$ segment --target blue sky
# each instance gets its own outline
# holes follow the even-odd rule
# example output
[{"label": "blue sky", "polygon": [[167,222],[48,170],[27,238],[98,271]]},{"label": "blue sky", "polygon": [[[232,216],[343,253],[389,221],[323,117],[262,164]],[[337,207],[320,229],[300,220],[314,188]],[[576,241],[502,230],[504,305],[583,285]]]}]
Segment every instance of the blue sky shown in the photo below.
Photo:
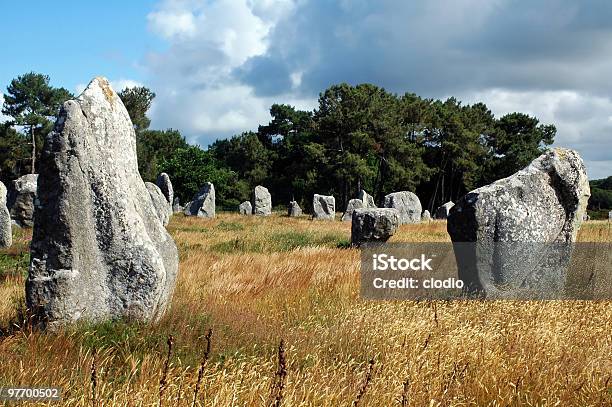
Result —
[{"label": "blue sky", "polygon": [[370,82],[399,93],[410,91],[426,97],[455,96],[466,103],[485,102],[497,116],[517,110],[535,115],[543,122],[558,125],[557,144],[578,150],[585,160],[591,179],[612,174],[612,49],[612,3],[604,0],[544,0],[540,1],[496,0],[373,1],[359,0],[206,0],[70,1],[54,2],[41,1],[1,2],[3,18],[0,33],[3,61],[0,65],[0,87],[4,90],[12,78],[32,70],[50,75],[52,83],[78,93],[94,75],[106,76],[117,89],[143,83],[158,94],[150,112],[153,128],[179,128],[190,141],[205,146],[217,138],[252,129],[269,120],[268,107],[274,102],[289,103],[301,108],[315,108],[317,94],[331,84]]},{"label": "blue sky", "polygon": [[73,91],[78,83],[87,83],[96,72],[112,78],[130,78],[134,80],[145,80],[145,70],[140,65],[142,55],[154,50],[163,49],[164,42],[147,30],[146,15],[156,2],[152,1],[123,1],[113,0],[101,2],[79,1],[74,0],[57,2],[37,0],[2,2],[1,7],[3,17],[0,32],[3,62],[0,66],[0,84],[4,90],[11,79],[18,75],[32,70],[48,74],[54,85],[66,87]]}]

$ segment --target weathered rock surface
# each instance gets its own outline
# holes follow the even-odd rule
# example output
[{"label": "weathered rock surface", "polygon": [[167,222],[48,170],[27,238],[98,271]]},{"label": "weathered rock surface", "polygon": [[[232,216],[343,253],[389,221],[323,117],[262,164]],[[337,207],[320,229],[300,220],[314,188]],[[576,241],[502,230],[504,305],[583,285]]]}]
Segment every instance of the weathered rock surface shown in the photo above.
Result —
[{"label": "weathered rock surface", "polygon": [[216,207],[215,206],[215,189],[213,184],[207,181],[195,195],[192,201],[185,206],[184,213],[187,216],[195,216],[207,218],[213,218],[216,216],[215,211]]},{"label": "weathered rock surface", "polygon": [[343,215],[341,219],[343,221],[351,221],[353,212],[357,209],[365,208],[364,203],[361,199],[352,199],[348,202],[346,210]]},{"label": "weathered rock surface", "polygon": [[240,214],[243,215],[252,215],[253,212],[251,202],[249,201],[245,201],[240,204],[238,209]]},{"label": "weathered rock surface", "polygon": [[173,187],[169,175],[166,173],[160,173],[156,180],[156,184],[160,189],[169,205],[171,208],[174,202],[174,198]]},{"label": "weathered rock surface", "polygon": [[172,209],[173,213],[178,213],[183,212],[184,208],[180,205],[180,201],[178,197],[175,197],[173,201]]},{"label": "weathered rock surface", "polygon": [[297,201],[290,201],[288,209],[288,216],[291,217],[298,217],[302,215],[302,210]]},{"label": "weathered rock surface", "polygon": [[40,161],[39,203],[36,207],[29,274],[26,283],[26,304],[40,322],[51,327],[77,320],[101,320],[123,318],[142,320],[156,320],[164,314],[170,303],[178,271],[178,253],[175,243],[158,218],[147,189],[138,172],[135,131],[123,103],[104,78],[95,78],[78,98],[64,103],[52,132],[47,135]]},{"label": "weathered rock surface", "polygon": [[169,206],[167,201],[161,190],[157,185],[150,182],[145,182],[146,187],[148,191],[152,202],[158,217],[164,226],[167,226],[169,222],[172,213],[169,209]]},{"label": "weathered rock surface", "polygon": [[565,286],[567,267],[572,247],[585,213],[590,190],[584,164],[578,153],[572,150],[555,148],[538,157],[527,167],[511,176],[475,190],[464,196],[451,210],[447,228],[453,242],[475,242],[470,254],[458,257],[459,275],[472,291],[478,291],[489,297],[514,297],[525,291],[532,297],[534,293],[544,298],[555,298],[563,293]]},{"label": "weathered rock surface", "polygon": [[413,223],[418,223],[421,219],[422,206],[420,201],[416,194],[408,191],[400,191],[402,192],[397,192],[386,195],[384,201],[384,207],[389,208],[394,208],[398,210],[400,215],[400,224]]},{"label": "weathered rock surface", "polygon": [[422,221],[424,222],[428,222],[432,220],[430,213],[428,210],[425,210],[422,215],[421,218]]},{"label": "weathered rock surface", "polygon": [[393,208],[365,208],[361,209],[355,209],[352,216],[351,233],[351,242],[355,245],[360,245],[369,242],[385,242],[395,233],[400,223],[400,214],[398,210]]},{"label": "weathered rock surface", "polygon": [[12,218],[20,227],[33,227],[33,216],[37,195],[37,186],[38,174],[27,174],[13,181],[8,192],[7,201],[7,205]]},{"label": "weathered rock surface", "polygon": [[352,199],[348,202],[346,210],[342,217],[342,221],[351,221],[353,210],[360,208],[376,208],[375,202],[373,197],[366,192],[366,191],[362,189],[359,194],[357,199]]},{"label": "weathered rock surface", "polygon": [[12,221],[8,209],[6,205],[7,201],[7,189],[4,184],[0,181],[0,248],[6,248],[12,246]]},{"label": "weathered rock surface", "polygon": [[449,201],[442,205],[437,208],[435,214],[435,218],[438,219],[447,219],[450,213],[450,211],[455,204],[451,201]]},{"label": "weathered rock surface", "polygon": [[261,216],[267,216],[271,214],[272,210],[272,203],[271,196],[267,188],[259,185],[255,187],[252,200],[253,214]]},{"label": "weathered rock surface", "polygon": [[335,216],[335,198],[332,196],[323,196],[325,195],[314,194],[313,201],[313,219],[326,220],[334,220]]},{"label": "weathered rock surface", "polygon": [[364,190],[362,189],[359,194],[358,197],[363,203],[363,207],[366,208],[376,208],[376,205],[374,201],[374,198],[370,195]]}]

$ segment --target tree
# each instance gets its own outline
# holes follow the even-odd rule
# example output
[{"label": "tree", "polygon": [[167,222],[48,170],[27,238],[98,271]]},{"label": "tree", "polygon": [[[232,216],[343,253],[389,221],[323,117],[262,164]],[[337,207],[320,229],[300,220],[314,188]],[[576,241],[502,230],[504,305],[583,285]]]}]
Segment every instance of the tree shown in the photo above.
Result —
[{"label": "tree", "polygon": [[522,113],[511,113],[500,118],[495,125],[495,130],[490,136],[488,142],[492,149],[493,157],[487,182],[506,177],[523,168],[545,151],[547,146],[553,143],[556,132],[556,126],[540,124],[538,118]]},{"label": "tree", "polygon": [[264,143],[257,133],[251,132],[247,132],[240,135],[235,136],[228,140],[218,140],[210,146],[210,151],[217,162],[224,166],[233,170],[252,187],[262,183],[268,179],[272,165],[276,158],[272,150],[266,147],[264,138]]},{"label": "tree", "polygon": [[152,102],[156,95],[149,89],[143,86],[139,87],[126,88],[119,92],[118,95],[121,99],[129,114],[130,118],[137,133],[148,128],[150,124],[150,120],[146,115],[147,111],[150,109]]},{"label": "tree", "polygon": [[170,129],[165,130],[142,130],[137,133],[137,152],[139,171],[141,176],[144,180],[153,182],[161,171],[159,167],[162,162],[171,158],[177,150],[188,148],[189,146],[185,139],[178,130]]},{"label": "tree", "polygon": [[12,180],[17,178],[24,173],[24,163],[30,161],[30,156],[28,136],[20,133],[13,129],[10,123],[2,123],[0,126],[0,181],[7,184]]},{"label": "tree", "polygon": [[220,207],[235,209],[239,203],[250,198],[249,187],[244,180],[240,180],[236,172],[222,166],[214,157],[210,151],[205,151],[196,146],[190,146],[186,148],[177,149],[171,157],[161,162],[160,170],[167,173],[170,177],[173,183],[175,194],[183,204],[189,201],[205,182],[211,182],[215,185],[216,199]]},{"label": "tree", "polygon": [[31,150],[31,163],[30,172],[35,173],[36,159],[42,143],[37,142],[37,138],[41,138],[49,132],[63,102],[74,96],[64,88],[54,88],[49,84],[50,80],[47,75],[31,72],[13,79],[7,88],[7,92],[4,96],[4,102],[2,113],[12,118],[9,124],[27,127],[30,136]]}]

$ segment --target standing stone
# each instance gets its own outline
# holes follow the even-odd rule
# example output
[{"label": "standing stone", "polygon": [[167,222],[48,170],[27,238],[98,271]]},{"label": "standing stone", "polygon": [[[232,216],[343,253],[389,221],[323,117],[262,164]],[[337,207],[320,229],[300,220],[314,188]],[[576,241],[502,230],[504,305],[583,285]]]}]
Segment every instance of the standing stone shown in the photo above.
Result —
[{"label": "standing stone", "polygon": [[40,161],[40,181],[34,223],[29,274],[26,283],[26,305],[39,322],[51,327],[78,320],[96,321],[123,318],[146,321],[159,319],[169,306],[178,271],[178,253],[175,243],[158,218],[146,186],[138,172],[135,133],[126,108],[105,78],[95,78],[78,98],[64,103],[52,132],[47,134]]},{"label": "standing stone", "polygon": [[313,201],[313,219],[328,220],[334,220],[335,216],[335,198],[332,196],[327,196],[316,194],[314,194]]},{"label": "standing stone", "polygon": [[438,207],[435,213],[435,218],[438,219],[447,219],[450,213],[451,208],[455,205],[452,201],[450,201]]},{"label": "standing stone", "polygon": [[425,210],[422,215],[421,220],[424,222],[430,222],[432,219],[429,211],[427,210]]},{"label": "standing stone", "polygon": [[240,204],[238,209],[241,216],[242,215],[252,215],[253,211],[252,210],[252,206],[250,201],[245,201]]},{"label": "standing stone", "polygon": [[288,211],[288,216],[291,217],[298,217],[302,215],[302,210],[297,201],[290,201]]},{"label": "standing stone", "polygon": [[447,228],[453,242],[474,242],[465,249],[462,256],[457,256],[460,277],[471,291],[495,298],[514,297],[522,293],[537,294],[545,298],[555,298],[564,293],[568,262],[571,255],[571,245],[575,240],[585,212],[590,191],[584,163],[576,151],[567,149],[555,148],[538,157],[527,167],[511,176],[475,190],[464,196],[451,211]]},{"label": "standing stone", "polygon": [[213,184],[209,182],[206,182],[194,197],[192,201],[185,206],[184,213],[187,216],[195,216],[207,218],[215,218],[215,189]]},{"label": "standing stone", "polygon": [[375,202],[373,197],[366,192],[366,191],[362,189],[360,191],[357,199],[352,199],[348,202],[346,210],[342,217],[342,221],[351,221],[353,210],[360,208],[376,208]]},{"label": "standing stone", "polygon": [[365,208],[361,209],[357,209],[353,212],[351,228],[351,243],[358,246],[367,242],[385,242],[395,233],[400,223],[400,214],[398,210],[393,208]]},{"label": "standing stone", "polygon": [[6,205],[7,201],[7,189],[4,184],[0,181],[0,248],[6,248],[12,246],[12,223],[11,219],[10,214]]},{"label": "standing stone", "polygon": [[607,219],[612,220],[612,211],[609,211],[608,216],[610,217]]},{"label": "standing stone", "polygon": [[272,203],[271,196],[267,188],[257,185],[254,190],[252,202],[253,210],[253,214],[261,216],[267,216],[271,214],[272,208]]},{"label": "standing stone", "polygon": [[157,185],[150,182],[145,182],[150,197],[154,207],[156,211],[157,216],[164,226],[168,225],[171,215],[171,211],[167,201],[161,190]]},{"label": "standing stone", "polygon": [[163,195],[170,206],[172,206],[174,202],[174,198],[173,187],[168,174],[166,173],[160,173],[156,180],[156,184],[160,189]]},{"label": "standing stone", "polygon": [[364,190],[362,189],[359,194],[358,197],[363,203],[363,207],[366,208],[376,208],[376,205],[374,201],[374,198],[370,195]]},{"label": "standing stone", "polygon": [[38,174],[27,174],[13,181],[7,197],[7,204],[12,218],[19,227],[33,227],[33,216],[37,195],[37,188]]},{"label": "standing stone", "polygon": [[365,208],[364,203],[361,199],[352,199],[348,202],[346,210],[343,215],[341,219],[343,221],[351,221],[353,212],[357,209]]},{"label": "standing stone", "polygon": [[173,201],[172,209],[173,213],[178,213],[183,212],[184,208],[180,205],[180,201],[178,197],[175,197]]},{"label": "standing stone", "polygon": [[413,223],[418,223],[421,219],[422,206],[420,201],[416,194],[408,191],[400,191],[402,192],[397,192],[386,195],[384,201],[384,207],[389,208],[394,208],[398,210],[400,215],[400,224]]}]

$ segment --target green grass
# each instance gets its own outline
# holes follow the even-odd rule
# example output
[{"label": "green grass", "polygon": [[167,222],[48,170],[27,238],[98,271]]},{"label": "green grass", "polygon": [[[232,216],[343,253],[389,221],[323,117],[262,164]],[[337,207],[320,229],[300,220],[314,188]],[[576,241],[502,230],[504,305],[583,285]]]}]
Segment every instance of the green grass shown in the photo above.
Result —
[{"label": "green grass", "polygon": [[7,249],[0,250],[0,281],[3,281],[12,276],[27,276],[30,258],[29,246],[31,238],[31,229],[25,229],[13,227],[13,245]]},{"label": "green grass", "polygon": [[288,231],[286,232],[279,232],[271,234],[263,240],[261,239],[254,241],[249,238],[244,239],[237,238],[218,243],[212,246],[212,250],[221,253],[249,253],[247,252],[260,253],[288,252],[303,247],[312,247],[321,246],[333,248],[338,247],[343,247],[347,245],[346,237],[338,233],[330,233],[322,234],[294,231]]}]

